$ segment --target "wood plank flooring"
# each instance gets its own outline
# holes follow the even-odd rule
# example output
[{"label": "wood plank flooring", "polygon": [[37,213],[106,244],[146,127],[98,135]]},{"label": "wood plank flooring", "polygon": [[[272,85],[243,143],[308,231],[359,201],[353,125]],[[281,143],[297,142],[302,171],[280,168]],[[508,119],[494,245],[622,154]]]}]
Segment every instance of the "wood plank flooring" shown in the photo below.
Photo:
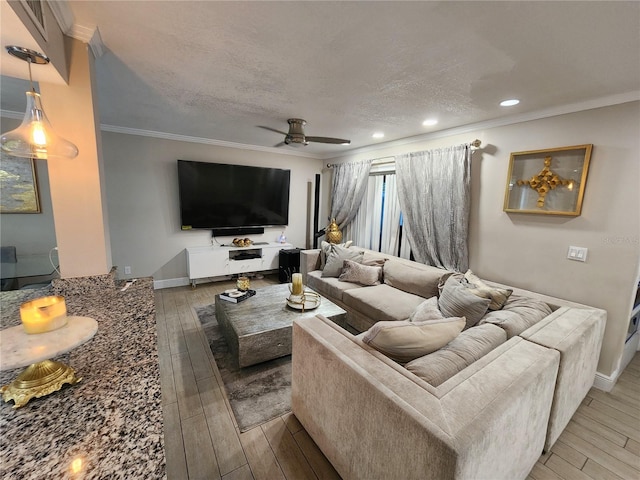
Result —
[{"label": "wood plank flooring", "polygon": [[[218,282],[199,285],[196,289],[181,287],[155,291],[157,313],[159,358],[162,388],[162,402],[165,425],[165,443],[168,480],[218,479],[231,480],[261,480],[336,479],[340,477],[293,415],[286,414],[240,435],[226,396],[221,378],[193,308],[213,303],[215,294],[235,286],[233,282]],[[640,355],[636,354],[610,394],[592,389],[551,451],[541,457],[530,473],[528,480],[636,480],[640,479]],[[251,280],[254,288],[277,283],[277,277],[270,275],[260,280]]]}]

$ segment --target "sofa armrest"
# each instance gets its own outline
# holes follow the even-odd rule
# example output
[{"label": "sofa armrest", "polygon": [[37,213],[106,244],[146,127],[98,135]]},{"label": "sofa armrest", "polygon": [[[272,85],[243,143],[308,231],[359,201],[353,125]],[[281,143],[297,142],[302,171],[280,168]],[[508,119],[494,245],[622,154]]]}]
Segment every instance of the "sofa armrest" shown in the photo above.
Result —
[{"label": "sofa armrest", "polygon": [[545,450],[549,451],[567,425],[593,385],[600,355],[607,315],[605,310],[590,308],[575,308],[561,307],[541,321],[520,334],[522,338],[539,345],[556,350],[560,353],[560,364],[545,446]]},{"label": "sofa armrest", "polygon": [[356,479],[387,478],[419,479],[525,478],[542,452],[559,360],[559,352],[516,338],[511,339],[439,387],[432,387],[401,367],[380,358],[349,334],[321,316],[294,321],[292,363],[292,411],[343,478]]},{"label": "sofa armrest", "polygon": [[301,250],[300,271],[303,276],[303,281],[306,285],[307,281],[307,274],[312,271],[320,269],[321,260],[320,255],[320,249],[313,249],[309,250]]}]

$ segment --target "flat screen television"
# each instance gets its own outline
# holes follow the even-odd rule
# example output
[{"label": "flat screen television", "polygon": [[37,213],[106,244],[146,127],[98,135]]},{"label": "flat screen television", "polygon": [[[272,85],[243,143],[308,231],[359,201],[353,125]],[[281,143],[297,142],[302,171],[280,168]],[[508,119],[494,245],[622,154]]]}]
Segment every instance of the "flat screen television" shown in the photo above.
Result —
[{"label": "flat screen television", "polygon": [[233,229],[241,227],[255,227],[284,226],[288,224],[290,181],[290,170],[249,166],[178,160],[178,171],[181,221],[182,229],[196,228],[201,229]]}]

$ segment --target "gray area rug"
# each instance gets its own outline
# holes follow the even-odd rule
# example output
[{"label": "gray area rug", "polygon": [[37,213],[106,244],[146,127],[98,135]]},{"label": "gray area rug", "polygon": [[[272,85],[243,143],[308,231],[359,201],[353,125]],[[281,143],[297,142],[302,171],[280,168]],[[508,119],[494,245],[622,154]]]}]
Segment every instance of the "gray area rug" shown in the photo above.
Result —
[{"label": "gray area rug", "polygon": [[195,309],[201,323],[208,342],[223,380],[227,395],[240,430],[244,432],[254,427],[290,411],[291,383],[291,357],[288,356],[240,369],[237,360],[230,353],[227,345],[216,319],[215,304]]}]

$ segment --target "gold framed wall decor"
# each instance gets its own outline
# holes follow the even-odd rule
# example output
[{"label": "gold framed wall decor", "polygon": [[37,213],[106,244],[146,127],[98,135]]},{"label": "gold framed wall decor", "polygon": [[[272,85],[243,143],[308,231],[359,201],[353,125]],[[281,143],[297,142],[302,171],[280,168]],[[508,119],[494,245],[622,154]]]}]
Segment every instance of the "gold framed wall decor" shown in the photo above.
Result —
[{"label": "gold framed wall decor", "polygon": [[0,158],[0,213],[41,213],[35,164],[33,158],[17,158],[2,152]]},{"label": "gold framed wall decor", "polygon": [[553,215],[580,216],[592,149],[592,144],[581,145],[539,150],[511,153],[504,202],[504,211],[510,213],[527,213]]}]

